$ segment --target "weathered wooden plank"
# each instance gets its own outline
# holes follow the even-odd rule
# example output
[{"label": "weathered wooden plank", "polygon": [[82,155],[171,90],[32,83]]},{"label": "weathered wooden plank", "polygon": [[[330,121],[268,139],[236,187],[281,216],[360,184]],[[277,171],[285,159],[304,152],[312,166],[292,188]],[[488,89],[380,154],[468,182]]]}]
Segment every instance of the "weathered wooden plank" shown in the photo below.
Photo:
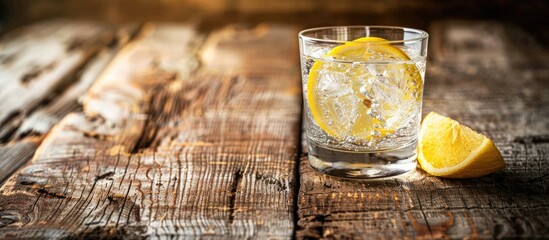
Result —
[{"label": "weathered wooden plank", "polygon": [[45,134],[66,115],[71,112],[77,111],[80,106],[78,103],[78,99],[82,97],[86,92],[87,90],[96,79],[99,74],[110,61],[116,52],[111,51],[103,51],[91,61],[90,65],[84,71],[84,75],[75,83],[71,86],[61,95],[54,98],[51,103],[36,110],[26,118],[23,121],[16,131],[13,138],[17,139],[24,135],[33,134]]},{"label": "weathered wooden plank", "polygon": [[[84,105],[85,114],[72,114],[63,119],[46,138],[31,163],[8,181],[0,191],[0,219],[12,219],[1,223],[3,227],[0,237],[122,237],[126,238],[179,236],[186,237],[276,237],[287,238],[291,236],[293,227],[294,175],[299,139],[300,92],[294,90],[299,87],[297,57],[292,58],[294,71],[238,73],[228,68],[222,71],[207,69],[192,76],[194,40],[200,43],[200,36],[190,28],[185,26],[149,25],[141,36],[122,51],[88,92]],[[262,48],[286,48],[287,41],[273,44],[256,35],[255,46]],[[211,47],[222,48],[229,39],[214,33]],[[285,33],[282,39],[294,39],[296,31],[279,31]],[[272,50],[271,58],[289,57]],[[249,62],[248,56],[242,54],[243,62]],[[297,43],[292,42],[295,53]],[[276,32],[280,27],[271,27]]]},{"label": "weathered wooden plank", "polygon": [[[175,79],[166,75],[188,77],[194,64],[185,61],[192,53],[194,37],[199,37],[191,27],[186,25],[145,25],[137,39],[125,47],[117,56],[88,92],[84,104],[85,114],[79,113],[70,114],[59,123],[43,142],[30,164],[14,176],[3,186],[1,199],[2,215],[12,220],[2,233],[4,237],[15,236],[23,238],[77,236],[78,233],[107,236],[112,229],[115,236],[125,230],[133,234],[143,234],[139,231],[132,233],[131,227],[116,231],[119,222],[126,223],[140,221],[141,208],[133,204],[136,196],[134,188],[131,196],[126,199],[124,188],[136,187],[131,179],[125,179],[130,161],[141,158],[128,155],[138,142],[146,125],[147,115],[149,108],[148,102],[154,92],[149,90],[164,86]],[[40,214],[28,217],[29,210],[40,208]],[[107,223],[115,224],[98,230],[97,226]],[[117,179],[118,186],[114,187],[114,179]],[[113,212],[118,213],[111,219]],[[28,228],[19,228],[23,224]]]},{"label": "weathered wooden plank", "polygon": [[[514,60],[503,59],[507,66],[492,61],[492,56],[513,57],[506,49],[493,48],[495,52],[478,62],[493,62],[469,72],[464,68],[470,59],[465,57],[452,62],[444,56],[428,64],[424,104],[424,114],[435,111],[453,118],[492,138],[502,153],[508,167],[502,172],[478,179],[458,180],[431,177],[419,169],[409,174],[391,179],[372,181],[347,181],[318,174],[309,166],[306,157],[302,158],[300,170],[301,182],[298,200],[298,238],[316,237],[321,238],[383,239],[406,238],[448,238],[452,239],[475,238],[549,238],[549,192],[547,181],[549,174],[549,106],[549,68],[534,64],[530,70],[524,65],[514,65]],[[433,46],[453,45],[453,42],[439,43],[442,39],[435,31],[431,33]],[[529,45],[515,46],[519,56],[525,56],[523,50],[528,52]],[[437,26],[451,32],[454,23],[448,22]],[[534,60],[527,59],[519,61],[529,62]]]},{"label": "weathered wooden plank", "polygon": [[[66,76],[58,76],[61,78],[65,78],[60,86],[52,89],[52,91],[45,93],[43,97],[46,99],[54,98],[51,101],[47,100],[47,104],[41,104],[35,108],[30,109],[24,114],[17,116],[17,120],[8,122],[3,128],[16,132],[10,136],[11,143],[1,147],[2,151],[6,153],[0,160],[0,164],[11,167],[0,167],[0,182],[2,182],[14,172],[20,166],[30,160],[44,135],[67,114],[72,111],[77,111],[80,107],[77,100],[84,95],[89,87],[109,62],[122,45],[124,45],[136,30],[136,26],[131,26],[127,25],[117,30],[116,37],[108,36],[110,43],[104,42],[104,46],[96,46],[104,48],[97,54],[93,53],[93,56],[84,63],[84,66],[80,66],[76,74],[70,73]],[[31,32],[25,31],[25,34],[17,36],[25,40]],[[25,146],[26,152],[19,151],[21,146]],[[28,139],[21,139],[29,135],[38,137],[31,137]],[[11,97],[18,97],[16,94]],[[54,81],[49,83],[56,84]]]},{"label": "weathered wooden plank", "polygon": [[[292,41],[297,31],[286,27],[263,25],[263,34],[258,34],[258,29],[231,26],[211,34],[201,51],[201,60],[204,53],[216,61],[202,61],[200,73],[188,82],[179,86],[179,96],[174,99],[168,95],[165,104],[171,106],[172,110],[166,109],[155,118],[155,123],[168,122],[159,126],[154,137],[149,145],[156,147],[158,153],[175,153],[173,160],[164,162],[184,167],[166,167],[161,178],[170,179],[175,177],[183,182],[172,181],[172,191],[176,194],[169,202],[173,202],[151,212],[155,215],[164,215],[169,221],[154,233],[161,236],[168,235],[237,238],[255,237],[259,238],[274,237],[288,238],[292,235],[293,223],[293,186],[298,137],[294,130],[299,127],[299,92],[293,91],[299,85],[296,58],[283,50],[289,46],[296,50],[296,43]],[[292,69],[273,73],[270,69],[282,69],[280,64],[262,70],[249,65],[235,64],[251,62],[250,58],[258,56],[249,54],[248,45],[261,49],[280,49],[280,51],[265,51],[264,58],[284,58],[293,63]],[[163,208],[175,208],[177,214],[166,214]],[[277,43],[270,42],[269,36],[285,40]],[[152,104],[162,103],[160,98]]]},{"label": "weathered wooden plank", "polygon": [[549,53],[531,36],[521,29],[516,26],[492,21],[485,21],[463,20],[461,21],[449,20],[435,22],[430,29],[432,37],[430,52],[431,57],[437,64],[448,64],[472,68],[484,67],[505,69],[512,68],[533,68],[537,67],[544,68],[549,64]]},{"label": "weathered wooden plank", "polygon": [[22,122],[25,116],[59,90],[70,84],[74,80],[70,77],[81,69],[90,58],[100,49],[111,43],[114,39],[116,27],[91,22],[60,20],[42,22],[8,33],[0,39],[0,87],[0,136],[0,142],[6,142]]},{"label": "weathered wooden plank", "polygon": [[48,132],[54,124],[58,123],[64,116],[71,112],[78,111],[81,107],[79,102],[86,93],[88,89],[94,82],[120,49],[123,46],[134,36],[137,30],[137,26],[133,25],[129,25],[121,28],[117,31],[115,39],[109,44],[108,48],[103,48],[91,59],[85,65],[74,78],[72,84],[68,85],[63,91],[58,94],[46,105],[35,110],[30,116],[26,117],[15,133],[13,138],[16,139],[22,136],[30,134],[36,134],[40,135]]},{"label": "weathered wooden plank", "polygon": [[261,23],[256,25],[252,24],[246,25],[233,25],[228,27],[223,31],[213,32],[211,37],[207,40],[201,52],[200,57],[203,72],[207,70],[241,73],[265,72],[270,71],[281,72],[298,71],[296,64],[298,57],[295,46],[295,38],[297,34],[295,29],[283,27],[274,23]]},{"label": "weathered wooden plank", "polygon": [[12,173],[19,169],[25,163],[30,160],[38,147],[42,139],[41,137],[29,137],[17,142],[5,145],[0,147],[0,187],[4,182],[10,175]]}]

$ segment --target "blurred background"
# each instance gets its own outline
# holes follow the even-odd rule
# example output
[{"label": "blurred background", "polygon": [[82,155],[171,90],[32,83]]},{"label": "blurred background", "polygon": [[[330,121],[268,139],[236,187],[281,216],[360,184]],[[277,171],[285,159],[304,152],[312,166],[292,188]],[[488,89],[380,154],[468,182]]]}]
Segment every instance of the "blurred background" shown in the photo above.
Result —
[{"label": "blurred background", "polygon": [[0,32],[4,32],[20,25],[44,19],[59,18],[94,19],[114,23],[138,22],[159,20],[168,21],[200,20],[200,22],[207,24],[254,22],[262,21],[299,23],[306,27],[326,25],[358,24],[369,25],[399,25],[426,29],[431,21],[443,19],[489,19],[518,25],[529,32],[541,43],[546,45],[549,38],[549,31],[546,22],[549,11],[547,0],[529,0],[523,1],[501,0],[417,0],[413,1],[391,0],[262,0],[0,0]]}]

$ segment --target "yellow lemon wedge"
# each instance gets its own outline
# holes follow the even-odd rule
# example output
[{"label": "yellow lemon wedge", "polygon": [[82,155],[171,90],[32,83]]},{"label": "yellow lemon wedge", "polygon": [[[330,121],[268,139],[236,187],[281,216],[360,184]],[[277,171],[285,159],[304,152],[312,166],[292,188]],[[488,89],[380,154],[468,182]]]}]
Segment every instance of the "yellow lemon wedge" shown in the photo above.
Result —
[{"label": "yellow lemon wedge", "polygon": [[410,58],[404,51],[382,38],[372,37],[363,37],[336,47],[329,51],[325,57],[335,61],[316,61],[309,71],[307,86],[307,100],[313,117],[320,128],[334,139],[357,143],[382,138],[393,133],[404,124],[407,119],[417,113],[421,105],[423,82],[422,77],[416,65],[409,62]]},{"label": "yellow lemon wedge", "polygon": [[498,149],[490,139],[461,124],[454,120],[431,111],[423,120],[419,136],[418,153],[419,151],[418,160],[423,170],[432,175],[449,178],[469,178],[480,177],[492,173],[505,167],[505,163]]}]

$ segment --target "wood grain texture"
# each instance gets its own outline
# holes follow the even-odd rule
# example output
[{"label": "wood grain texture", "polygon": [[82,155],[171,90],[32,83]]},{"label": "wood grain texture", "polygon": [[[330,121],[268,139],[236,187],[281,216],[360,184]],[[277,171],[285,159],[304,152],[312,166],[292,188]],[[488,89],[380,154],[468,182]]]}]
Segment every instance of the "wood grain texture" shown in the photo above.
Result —
[{"label": "wood grain texture", "polygon": [[[73,23],[59,20],[36,24],[8,34],[0,40],[3,53],[17,53],[3,60],[2,68],[7,71],[1,81],[4,91],[2,97],[3,104],[9,104],[16,103],[20,104],[0,110],[9,116],[0,127],[2,142],[9,142],[0,146],[1,151],[0,166],[0,183],[4,181],[16,170],[31,158],[44,136],[62,118],[71,111],[78,111],[80,107],[78,101],[112,58],[122,45],[124,45],[137,29],[135,25],[117,26],[108,26],[103,24],[88,22],[79,22]],[[76,63],[72,62],[62,63],[71,65],[69,70],[62,70],[51,76],[46,76],[39,82],[31,86],[25,85],[21,86],[15,73],[29,70],[28,64],[36,64],[40,61],[66,62],[64,58],[72,54],[80,54],[83,59]],[[98,28],[97,31],[84,34],[79,34],[90,29]],[[47,36],[44,45],[41,45],[42,38],[47,35],[50,30],[52,35]],[[67,49],[55,49],[56,44],[62,46],[67,44]],[[36,56],[41,54],[48,55],[46,60]],[[36,51],[43,48],[52,48],[41,51]],[[68,45],[72,45],[70,51]],[[41,79],[39,74],[37,78]]]},{"label": "wood grain texture", "polygon": [[[435,111],[453,118],[492,138],[504,157],[507,167],[504,171],[481,178],[466,180],[456,180],[431,177],[419,169],[406,175],[386,180],[370,181],[350,181],[337,179],[318,174],[308,164],[306,156],[302,157],[298,206],[298,238],[373,239],[415,238],[420,239],[445,238],[456,239],[471,238],[476,239],[507,238],[549,238],[549,192],[547,181],[549,174],[549,70],[547,62],[538,62],[532,65],[522,63],[541,61],[539,57],[548,52],[529,55],[530,47],[537,49],[538,45],[516,45],[504,37],[498,38],[502,47],[483,45],[491,43],[477,42],[466,33],[463,37],[447,38],[436,34],[443,32],[478,31],[477,24],[470,24],[472,28],[465,28],[458,22],[444,22],[435,24],[431,32],[433,62],[428,63],[424,100],[424,115],[430,111]],[[513,28],[501,27],[500,37],[514,33]],[[449,55],[450,46],[464,47]],[[490,49],[490,54],[484,55],[484,49]],[[481,66],[475,63],[488,63]]]},{"label": "wood grain texture", "polygon": [[24,165],[27,161],[31,159],[41,142],[42,137],[29,137],[19,141],[1,146],[0,147],[0,186],[3,185],[4,181],[14,172]]},{"label": "wood grain texture", "polygon": [[[24,238],[45,237],[57,238],[70,236],[76,232],[101,235],[106,234],[114,228],[105,228],[104,232],[94,232],[98,225],[112,223],[118,224],[121,218],[126,222],[140,220],[139,213],[124,208],[126,200],[133,203],[137,194],[134,188],[131,196],[120,187],[131,188],[133,180],[128,178],[129,185],[123,185],[131,157],[128,153],[132,151],[139,140],[146,125],[148,102],[153,93],[149,89],[167,84],[174,78],[158,77],[153,73],[163,74],[160,63],[167,61],[168,66],[180,56],[185,59],[190,52],[190,41],[196,35],[190,26],[169,26],[161,27],[146,25],[137,40],[126,46],[87,93],[84,107],[87,112],[70,114],[61,121],[47,137],[35,155],[30,165],[21,171],[3,186],[1,192],[7,194],[2,197],[3,216],[13,216],[9,222],[14,231],[3,230],[3,237],[16,236]],[[176,73],[190,74],[189,64],[179,61],[181,66],[175,69],[166,69]],[[38,216],[28,216],[30,210],[34,210],[39,203],[47,208],[41,209]],[[111,191],[114,181],[114,177],[119,177],[119,186]],[[12,211],[9,207],[21,203],[21,209]],[[17,191],[22,187],[22,194],[10,194],[5,191]],[[34,202],[28,202],[22,196],[32,196]],[[93,195],[97,197],[93,205],[89,205]],[[20,228],[23,224],[36,231]],[[110,219],[115,210],[118,214],[116,218]],[[173,51],[174,45],[180,46],[179,51]],[[118,166],[121,158],[127,164]],[[120,210],[130,211],[122,218],[123,214]],[[139,71],[132,71],[132,66],[137,66]],[[117,200],[121,198],[125,202],[121,205]],[[161,56],[166,56],[165,61],[160,61]],[[135,204],[127,205],[133,209]],[[39,221],[40,217],[48,219]]]},{"label": "wood grain texture", "polygon": [[[84,238],[112,237],[127,238],[160,237],[287,238],[292,236],[295,170],[299,140],[300,91],[296,57],[292,60],[293,71],[244,71],[240,73],[229,68],[208,69],[206,64],[196,73],[196,49],[201,37],[191,26],[152,24],[145,26],[141,35],[122,50],[88,92],[84,104],[84,113],[70,114],[57,125],[43,142],[30,164],[9,180],[0,191],[1,238],[19,237]],[[224,42],[234,43],[234,39],[222,33],[234,28],[227,28],[213,35],[204,48],[219,48],[224,52],[237,50]],[[272,44],[252,31],[248,38],[258,48],[286,48],[285,42]],[[270,27],[266,30],[287,34],[282,39],[294,39],[296,31],[281,30],[286,27]],[[284,51],[272,51],[271,58],[289,58]],[[232,58],[248,63],[253,56],[243,54]]]},{"label": "wood grain texture", "polygon": [[257,24],[237,25],[231,25],[227,27],[222,31],[214,31],[206,42],[201,50],[200,57],[203,71],[221,71],[227,74],[237,73],[246,73],[283,72],[293,74],[297,73],[299,69],[297,65],[298,61],[298,54],[296,46],[296,40],[297,32],[295,28],[289,28],[279,24],[273,23],[261,23]]},{"label": "wood grain texture", "polygon": [[[68,112],[79,109],[75,101],[85,90],[83,112],[70,113],[57,123],[41,144],[31,162],[21,169],[0,188],[0,239],[27,238],[117,238],[130,239],[153,238],[209,238],[304,239],[315,238],[338,239],[390,239],[401,238],[434,239],[549,238],[549,193],[547,181],[549,174],[549,72],[546,49],[518,28],[491,22],[461,22],[447,21],[434,24],[431,30],[431,48],[424,99],[424,113],[435,111],[453,118],[492,138],[504,156],[507,167],[504,171],[482,178],[467,180],[455,180],[431,177],[419,169],[405,176],[377,181],[347,181],[318,174],[309,167],[304,155],[298,165],[301,98],[296,28],[276,24],[234,25],[215,30],[207,36],[197,31],[193,24],[145,24],[137,37],[122,49],[104,71],[100,71],[113,54],[101,52],[76,69],[85,69],[79,81],[70,86],[62,79],[63,91],[45,107],[33,107],[35,117],[19,120],[9,135],[23,138],[0,147],[0,160],[12,158],[29,159],[42,139],[24,132],[43,133],[54,121],[43,128],[31,122],[44,116],[59,119]],[[494,45],[489,42],[475,42],[471,35],[498,36]],[[20,167],[0,161],[0,170]],[[528,44],[516,45],[517,36]],[[8,117],[7,124],[18,119]],[[43,84],[59,84],[53,80]]]},{"label": "wood grain texture", "polygon": [[38,107],[34,112],[24,119],[12,138],[13,139],[18,139],[22,136],[29,135],[41,135],[47,133],[53,125],[57,123],[66,115],[71,112],[80,111],[81,107],[80,102],[88,89],[94,82],[120,49],[123,46],[132,38],[137,31],[137,26],[133,25],[128,25],[118,29],[112,42],[107,46],[99,50],[82,68],[75,76],[67,76],[73,80],[66,85],[64,89],[58,91],[46,105]]},{"label": "wood grain texture", "polygon": [[0,95],[0,143],[8,141],[27,115],[56,92],[75,81],[71,78],[79,70],[102,48],[111,43],[115,38],[116,27],[112,27],[92,22],[55,20],[37,23],[6,34],[0,40]]}]

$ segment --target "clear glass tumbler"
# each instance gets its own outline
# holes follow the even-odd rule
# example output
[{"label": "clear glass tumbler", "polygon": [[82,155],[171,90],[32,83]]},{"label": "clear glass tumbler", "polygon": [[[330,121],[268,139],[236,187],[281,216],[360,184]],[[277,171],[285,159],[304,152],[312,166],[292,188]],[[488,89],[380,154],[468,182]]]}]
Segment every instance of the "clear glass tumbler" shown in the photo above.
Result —
[{"label": "clear glass tumbler", "polygon": [[428,35],[425,31],[401,27],[375,26],[342,26],[309,29],[299,32],[299,38],[305,114],[304,118],[309,150],[309,162],[312,167],[320,172],[339,177],[370,179],[397,175],[410,171],[416,167],[418,133],[421,119],[422,97],[426,63]]}]

